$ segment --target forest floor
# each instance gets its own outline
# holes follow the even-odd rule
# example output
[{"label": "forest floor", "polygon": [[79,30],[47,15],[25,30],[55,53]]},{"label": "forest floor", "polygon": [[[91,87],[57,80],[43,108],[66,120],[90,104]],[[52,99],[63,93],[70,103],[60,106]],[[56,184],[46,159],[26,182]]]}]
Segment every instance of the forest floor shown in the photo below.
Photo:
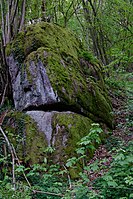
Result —
[{"label": "forest floor", "polygon": [[[93,182],[98,178],[104,175],[107,173],[111,166],[112,160],[113,160],[113,156],[117,154],[117,151],[119,151],[123,149],[123,147],[126,147],[130,141],[133,141],[133,76],[132,72],[127,74],[122,74],[122,76],[116,77],[116,81],[115,84],[110,92],[110,96],[112,100],[114,117],[114,121],[115,125],[114,129],[111,133],[111,134],[107,139],[105,143],[99,146],[99,147],[95,152],[93,158],[89,161],[88,166],[91,165],[95,166],[96,161],[99,168],[100,169],[96,170],[95,169],[88,172],[88,177],[91,182]],[[103,163],[104,165],[106,167],[103,167]]]}]

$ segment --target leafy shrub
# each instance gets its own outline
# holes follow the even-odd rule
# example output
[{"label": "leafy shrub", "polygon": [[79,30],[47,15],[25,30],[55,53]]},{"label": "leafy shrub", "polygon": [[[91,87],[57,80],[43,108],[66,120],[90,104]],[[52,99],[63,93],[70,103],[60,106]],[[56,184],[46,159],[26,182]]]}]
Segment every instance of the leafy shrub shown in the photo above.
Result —
[{"label": "leafy shrub", "polygon": [[8,182],[5,183],[4,181],[2,182],[0,182],[1,183],[0,190],[0,199],[8,199],[12,198],[16,199],[20,198],[18,199],[31,199],[31,192],[28,186],[27,186],[23,184],[22,183],[22,182],[15,184],[17,185],[17,189],[15,191],[13,188],[11,183],[10,182],[6,183]]},{"label": "leafy shrub", "polygon": [[124,148],[119,149],[117,153],[114,157],[111,166],[110,170],[102,177],[97,179],[95,183],[94,184],[96,189],[100,191],[100,195],[101,195],[105,198],[114,198],[114,199],[126,197],[124,199],[133,198],[133,194],[132,196],[133,190],[133,157],[132,155],[133,143],[132,141],[128,143],[130,144]]}]

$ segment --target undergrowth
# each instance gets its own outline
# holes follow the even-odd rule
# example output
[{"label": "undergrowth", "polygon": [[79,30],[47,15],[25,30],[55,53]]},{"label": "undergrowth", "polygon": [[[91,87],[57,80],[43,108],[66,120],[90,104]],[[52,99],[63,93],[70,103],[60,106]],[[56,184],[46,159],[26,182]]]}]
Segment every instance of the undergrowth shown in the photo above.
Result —
[{"label": "undergrowth", "polygon": [[[40,165],[39,164],[35,164],[29,167],[26,167],[22,165],[16,165],[15,169],[16,179],[16,183],[15,190],[12,184],[12,172],[10,169],[12,164],[10,155],[3,155],[1,149],[0,154],[0,166],[1,170],[0,175],[0,198],[3,199],[9,198],[30,199],[46,199],[44,198],[53,199],[59,198],[66,199],[105,199],[133,199],[133,155],[132,157],[133,146],[132,133],[133,122],[132,121],[132,113],[133,109],[132,100],[132,95],[133,85],[132,80],[133,78],[132,73],[125,74],[122,72],[112,78],[106,78],[106,83],[108,84],[108,88],[112,88],[112,91],[118,98],[125,97],[123,112],[126,116],[124,122],[117,123],[117,128],[120,133],[116,136],[112,133],[106,140],[104,145],[111,157],[111,161],[107,165],[108,158],[98,159],[98,158],[90,164],[88,163],[87,158],[88,154],[92,153],[97,149],[94,147],[102,143],[100,137],[103,131],[99,124],[93,124],[87,136],[83,137],[77,144],[76,156],[69,159],[67,161],[64,165],[47,165],[47,159],[44,159],[44,163]],[[72,180],[69,172],[71,168],[76,170],[79,165],[82,169],[77,179]],[[91,173],[102,174],[93,179],[91,177]],[[118,113],[119,110],[115,110],[120,118],[122,112]],[[23,174],[25,174],[28,180],[29,184],[27,182]],[[2,146],[4,144],[4,140],[0,140]],[[125,139],[126,135],[128,139]]]}]

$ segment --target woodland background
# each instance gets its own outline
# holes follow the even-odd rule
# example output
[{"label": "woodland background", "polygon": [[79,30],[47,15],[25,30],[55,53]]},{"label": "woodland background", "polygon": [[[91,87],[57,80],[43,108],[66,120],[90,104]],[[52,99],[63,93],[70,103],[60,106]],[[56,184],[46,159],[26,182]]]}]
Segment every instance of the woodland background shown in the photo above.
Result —
[{"label": "woodland background", "polygon": [[[105,80],[113,105],[113,109],[116,122],[116,126],[115,130],[111,132],[111,136],[106,141],[96,152],[93,159],[88,162],[85,161],[85,153],[83,153],[83,170],[80,174],[79,179],[71,180],[67,168],[73,167],[77,160],[73,158],[67,162],[63,169],[56,165],[47,166],[33,165],[33,168],[27,168],[20,164],[17,165],[15,171],[17,177],[15,189],[12,183],[12,173],[11,169],[12,161],[10,151],[4,156],[2,147],[0,150],[0,166],[1,170],[0,179],[0,198],[23,198],[27,199],[34,198],[74,198],[79,199],[96,198],[117,198],[124,199],[133,198],[132,190],[133,180],[133,164],[132,151],[133,147],[132,136],[132,114],[133,108],[132,103],[133,77],[132,73],[133,65],[133,30],[132,26],[133,18],[133,0],[48,0],[1,0],[0,3],[0,104],[1,108],[0,113],[12,107],[12,96],[9,72],[6,62],[5,55],[5,49],[7,44],[12,41],[19,32],[25,29],[28,25],[42,21],[46,21],[69,29],[83,42],[87,49],[91,52],[93,59],[99,59],[104,68]],[[92,129],[96,133],[102,131],[100,127],[94,125]],[[1,134],[1,147],[4,140]],[[80,146],[84,145],[82,140]],[[48,154],[53,152],[48,150]],[[1,121],[0,127],[3,125]]]}]

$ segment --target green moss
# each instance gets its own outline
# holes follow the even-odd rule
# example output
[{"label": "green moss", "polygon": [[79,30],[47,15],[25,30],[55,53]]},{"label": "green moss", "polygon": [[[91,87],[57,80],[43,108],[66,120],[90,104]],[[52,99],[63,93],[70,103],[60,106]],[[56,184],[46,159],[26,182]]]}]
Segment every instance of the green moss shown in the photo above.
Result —
[{"label": "green moss", "polygon": [[80,172],[82,172],[82,170],[81,166],[77,164],[76,167],[77,168],[73,168],[71,167],[70,166],[69,171],[71,178],[72,179],[79,179],[80,176],[79,175]]},{"label": "green moss", "polygon": [[5,49],[6,56],[10,56],[8,55],[13,54],[15,58],[19,63],[23,63],[24,59],[25,59],[24,46],[24,40],[25,34],[24,32],[20,32],[12,42],[6,46],[6,51]]},{"label": "green moss", "polygon": [[[55,148],[56,149],[54,153],[51,157],[55,163],[59,162],[63,164],[67,161],[66,160],[72,157],[77,157],[77,153],[75,152],[78,146],[77,144],[84,136],[88,135],[90,131],[91,125],[93,122],[93,121],[87,118],[80,115],[71,113],[70,112],[68,113],[55,113],[52,120],[53,122],[52,124],[53,128],[52,141],[53,145]],[[80,163],[79,161],[76,165],[76,169],[71,167],[70,169],[69,167],[69,171],[72,179],[79,177],[79,173],[82,169],[83,165],[82,159]],[[95,151],[94,149],[88,149],[87,154],[86,160],[88,160],[92,158]],[[103,140],[105,137],[105,133],[104,133],[100,135],[100,140]],[[97,149],[98,145],[94,140],[93,146]],[[67,140],[65,144],[65,139]],[[54,143],[53,141],[54,139]]]},{"label": "green moss", "polygon": [[36,65],[40,60],[43,64],[52,86],[55,93],[57,93],[61,101],[65,105],[72,106],[79,111],[82,109],[83,114],[95,121],[101,121],[107,123],[111,128],[112,122],[112,117],[110,113],[112,109],[110,101],[108,97],[102,75],[100,63],[96,60],[92,54],[88,52],[82,47],[80,42],[67,30],[56,25],[42,22],[37,24],[29,26],[26,28],[25,32],[19,34],[9,46],[7,46],[7,55],[11,51],[20,64],[19,67],[26,71],[28,81],[32,84],[33,76],[30,71],[30,64],[32,60]]},{"label": "green moss", "polygon": [[70,32],[65,29],[53,24],[41,22],[41,23],[36,24],[28,26],[24,32],[19,33],[15,39],[8,45],[7,44],[6,52],[6,56],[9,56],[12,52],[19,63],[21,63],[25,60],[23,59],[32,52],[37,50],[37,49],[41,47],[45,47],[50,49],[53,51],[61,53],[61,54],[64,53],[68,54],[76,59],[78,59],[78,55],[77,50],[79,48],[79,44],[75,38]]},{"label": "green moss", "polygon": [[[87,93],[85,86],[82,90],[82,92],[79,92],[78,95],[79,103],[82,104],[83,109],[89,111],[86,114],[88,117],[97,122],[99,122],[100,117],[101,118],[101,122],[108,124],[110,127],[111,129],[112,125],[112,117],[111,112],[112,110],[110,105],[104,96],[101,89],[99,88],[95,82],[91,81],[90,80],[89,87],[88,91]],[[88,97],[89,95],[89,99],[88,101]],[[106,112],[106,116],[105,114]]]},{"label": "green moss", "polygon": [[[69,113],[64,113],[58,114],[60,113],[55,113],[53,117],[53,129],[54,129],[52,137],[53,137],[57,138],[53,140],[55,140],[54,146],[56,149],[56,153],[61,155],[60,156],[62,157],[63,161],[73,156],[75,152],[74,152],[77,146],[77,142],[80,141],[81,138],[88,134],[90,128],[93,121],[85,117],[81,116],[77,114]],[[67,144],[65,143],[65,139],[67,139]],[[60,160],[61,162],[61,159]]]},{"label": "green moss", "polygon": [[11,43],[9,44],[7,44],[5,49],[5,53],[7,57],[10,56],[11,52]]},{"label": "green moss", "polygon": [[9,113],[8,116],[10,119],[11,123],[6,126],[5,124],[5,130],[7,131],[9,140],[13,144],[18,156],[20,160],[25,162],[26,163],[30,164],[39,163],[43,162],[44,156],[45,155],[44,150],[47,146],[47,145],[44,134],[38,130],[38,129],[34,121],[27,115],[21,112],[20,112],[14,111],[16,112]]},{"label": "green moss", "polygon": [[[78,90],[79,90],[79,86],[83,83],[85,84],[85,82],[83,78],[80,74],[80,71],[78,71],[79,64],[78,61],[68,55],[68,58],[66,54],[66,59],[68,60],[64,60],[61,55],[62,54],[58,54],[51,51],[47,48],[41,47],[36,51],[31,53],[27,58],[25,62],[27,74],[28,74],[28,79],[32,79],[28,70],[30,61],[34,61],[35,65],[39,60],[41,60],[45,67],[51,83],[54,89],[63,100],[69,102],[69,104],[73,104],[74,103],[74,99],[73,96],[75,95],[75,91]],[[75,78],[75,82],[73,81]],[[43,55],[46,54],[46,56]],[[65,91],[65,96],[64,94]],[[77,66],[77,70],[76,68]]]},{"label": "green moss", "polygon": [[41,133],[38,129],[36,125],[35,121],[34,121],[29,117],[31,116],[26,115],[25,120],[26,139],[26,143],[27,149],[26,147],[27,153],[25,160],[26,161],[27,161],[33,164],[36,163],[42,163],[44,160],[44,154],[45,156],[44,150],[47,146],[47,142],[46,141],[45,136],[42,132]]},{"label": "green moss", "polygon": [[94,54],[88,51],[82,50],[84,51],[80,51],[79,54],[79,58],[82,58],[90,63],[95,65],[95,64],[99,63],[98,59],[93,55]]}]

